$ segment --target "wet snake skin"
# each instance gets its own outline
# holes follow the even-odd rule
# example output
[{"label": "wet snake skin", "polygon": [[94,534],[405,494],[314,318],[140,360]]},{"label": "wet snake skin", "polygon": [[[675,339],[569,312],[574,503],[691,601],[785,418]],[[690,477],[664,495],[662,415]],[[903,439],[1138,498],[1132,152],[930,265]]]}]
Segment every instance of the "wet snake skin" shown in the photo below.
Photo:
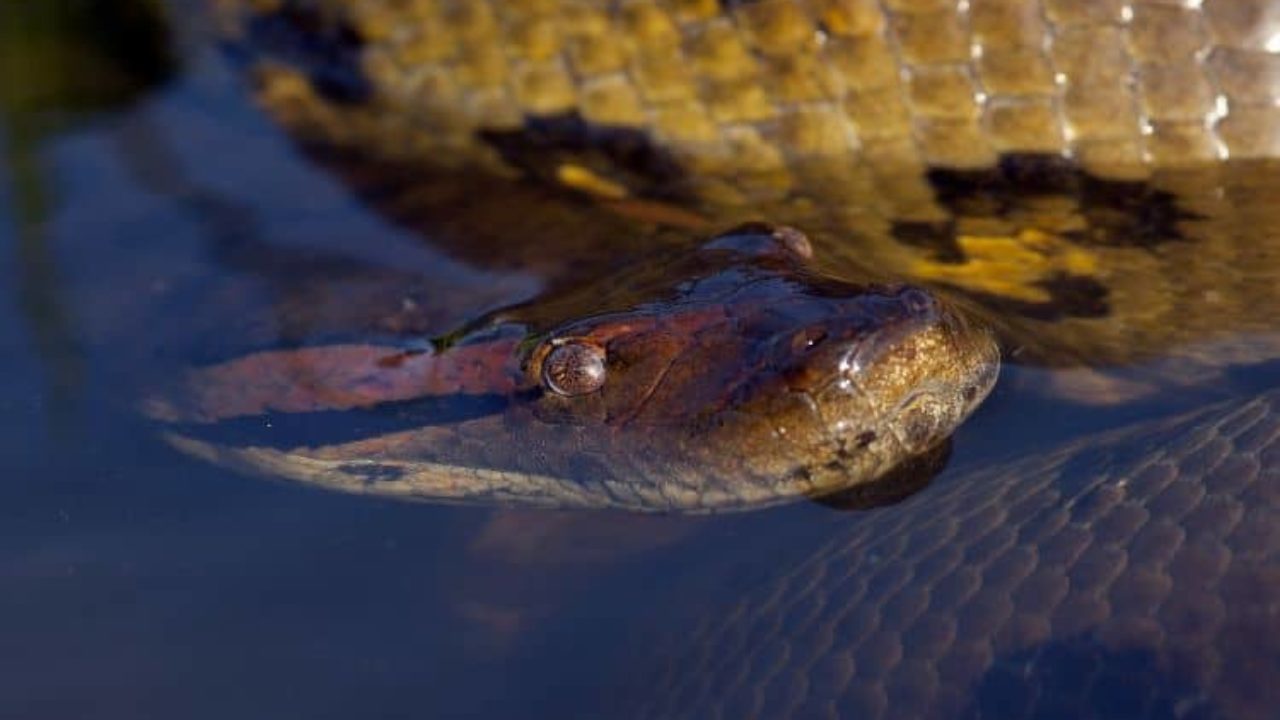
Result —
[{"label": "wet snake skin", "polygon": [[503,177],[523,176],[603,200],[660,202],[714,230],[752,218],[790,224],[810,234],[826,271],[872,270],[968,295],[988,310],[1006,343],[1037,363],[1107,365],[1146,359],[1236,332],[1272,329],[1275,215],[1253,190],[1270,184],[1280,150],[1280,6],[1266,0],[1206,0],[1196,3],[1047,0],[801,0],[631,2],[384,0],[217,0],[228,46],[255,80],[258,100],[297,137],[408,167],[465,168]]},{"label": "wet snake skin", "polygon": [[664,669],[643,679],[646,718],[733,718],[940,717],[944,718],[1111,717],[1275,718],[1280,699],[1275,679],[1280,671],[1280,391],[1250,401],[1219,406],[1135,431],[1124,431],[947,480],[900,505],[845,520],[847,528],[827,534],[817,548],[801,544],[793,553],[805,558],[705,615],[696,632],[686,627],[642,654],[664,658]]},{"label": "wet snake skin", "polygon": [[[1007,153],[1064,153],[1097,173],[1280,154],[1280,9],[1266,0],[1206,0],[1194,2],[1099,0],[675,0],[612,3],[569,0],[375,0],[298,2],[219,0],[235,27],[243,5],[278,13],[315,12],[331,21],[327,34],[316,33],[325,60],[301,68],[322,95],[349,106],[375,104],[385,111],[328,130],[337,137],[365,137],[399,156],[430,148],[432,162],[441,162],[441,148],[472,156],[477,132],[522,129],[528,118],[577,113],[589,126],[630,128],[653,138],[677,164],[693,167],[702,183],[739,185],[745,171],[778,188],[817,170],[862,162],[874,168],[990,166]],[[261,49],[271,44],[271,29],[250,22],[239,30]],[[320,57],[292,51],[285,61]]]}]

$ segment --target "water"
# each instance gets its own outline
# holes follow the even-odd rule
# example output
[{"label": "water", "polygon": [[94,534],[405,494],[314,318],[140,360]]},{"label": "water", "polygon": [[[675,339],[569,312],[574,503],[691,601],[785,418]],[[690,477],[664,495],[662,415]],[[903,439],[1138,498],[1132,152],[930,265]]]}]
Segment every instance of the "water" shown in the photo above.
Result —
[{"label": "water", "polygon": [[[279,132],[253,110],[219,57],[206,50],[184,60],[190,64],[174,79],[63,120],[61,106],[5,116],[6,159],[0,179],[0,339],[3,482],[0,516],[0,643],[5,669],[0,685],[0,715],[30,718],[99,717],[288,717],[515,716],[577,658],[578,625],[543,626],[544,618],[660,540],[639,529],[591,557],[557,546],[565,520],[533,523],[546,542],[524,538],[519,514],[496,519],[489,510],[416,506],[364,500],[237,476],[192,460],[165,446],[131,407],[149,372],[180,362],[164,333],[194,314],[186,288],[206,289],[223,270],[210,250],[221,236],[249,231],[285,247],[338,247],[388,262],[424,262],[415,242],[358,207],[335,182],[305,165]],[[434,255],[430,270],[455,282],[474,282],[482,275]],[[18,137],[19,119],[41,130]]]},{"label": "water", "polygon": [[[717,519],[633,518],[397,504],[243,477],[184,456],[161,442],[134,410],[137,389],[201,351],[192,338],[212,331],[195,303],[235,270],[225,241],[249,237],[314,258],[335,254],[425,274],[440,285],[494,286],[490,305],[530,292],[534,281],[518,270],[483,270],[445,257],[361,206],[332,176],[315,168],[248,101],[238,78],[196,32],[167,39],[181,62],[167,65],[158,51],[138,62],[119,46],[69,72],[127,78],[99,96],[73,84],[36,102],[11,94],[0,122],[5,151],[0,176],[0,448],[4,481],[0,488],[0,715],[22,717],[513,717],[586,715],[617,690],[635,693],[629,673],[652,664],[639,631],[670,613],[672,598],[727,597],[752,587],[853,516],[811,504]],[[1044,386],[1067,376],[1035,367],[1012,367],[988,405],[957,435],[952,465],[964,467],[1049,446],[1057,441],[1192,402],[1191,394],[1114,409],[1067,402],[1046,412]],[[1220,379],[1209,396],[1246,396],[1270,385],[1272,371]],[[271,287],[271,278],[253,278],[226,298],[251,304]],[[49,60],[32,49],[15,67]],[[53,23],[71,38],[84,29]],[[1054,423],[1027,423],[1051,412]]]}]

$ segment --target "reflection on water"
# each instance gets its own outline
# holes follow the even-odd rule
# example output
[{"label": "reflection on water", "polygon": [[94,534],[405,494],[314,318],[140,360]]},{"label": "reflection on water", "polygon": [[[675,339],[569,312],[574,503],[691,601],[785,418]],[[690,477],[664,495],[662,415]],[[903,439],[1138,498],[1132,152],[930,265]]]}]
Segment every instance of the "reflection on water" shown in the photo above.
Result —
[{"label": "reflection on water", "polygon": [[[174,453],[132,411],[136,390],[174,367],[224,351],[321,333],[314,308],[334,304],[315,276],[394,304],[402,294],[383,285],[389,270],[427,283],[441,295],[468,294],[471,305],[445,307],[444,327],[533,294],[552,265],[523,245],[488,266],[482,257],[509,226],[484,201],[485,181],[463,178],[396,196],[386,178],[354,170],[357,185],[398,202],[399,227],[365,209],[333,175],[314,169],[246,100],[238,82],[207,47],[193,52],[177,77],[152,3],[8,3],[0,11],[4,160],[0,322],[0,407],[7,427],[0,448],[6,480],[0,487],[0,646],[15,661],[0,680],[0,713],[25,717],[258,716],[585,715],[613,698],[666,692],[632,680],[652,677],[651,630],[691,627],[698,616],[734,618],[737,597],[773,587],[774,573],[803,561],[829,538],[859,523],[896,523],[893,506],[860,515],[809,505],[715,520],[503,513],[376,502],[236,476]],[[1051,331],[1043,312],[1005,321],[1015,365],[986,409],[957,436],[950,469],[922,497],[945,490],[959,472],[1151,415],[1254,394],[1274,382],[1274,368],[1222,370],[1222,360],[1266,361],[1273,351],[1278,215],[1268,197],[1277,168],[1261,164],[1163,175],[1139,190],[1112,187],[1102,203],[1075,177],[1054,191],[1017,197],[990,178],[951,177],[939,202],[963,215],[949,227],[901,224],[895,231],[917,243],[905,266],[980,303],[1026,268],[1052,267],[1070,282],[1023,284],[1025,305],[1059,293],[1075,316]],[[975,697],[953,707],[1034,706],[1017,680],[1058,668],[1059,695],[1087,681],[1065,670],[1115,656],[1158,685],[1152,712],[1215,706],[1165,682],[1205,677],[1200,668],[1171,667],[1143,646],[1100,646],[1087,629],[1025,644],[974,680]],[[534,192],[521,219],[527,226],[553,228],[569,214],[598,213],[567,254],[588,265],[602,237],[623,237],[621,220],[588,207],[564,207]],[[449,257],[406,230],[423,207],[457,211],[437,239]],[[716,652],[784,667],[797,650],[755,647],[746,632]],[[1101,372],[1046,369],[1046,358],[1100,357]],[[1255,577],[1235,580],[1264,598],[1273,590],[1273,554]],[[853,251],[818,232],[819,252],[836,268]],[[875,580],[910,601],[912,585],[881,567]],[[795,615],[822,620],[839,599],[793,606]],[[1275,513],[1265,497],[1252,497],[1254,530]],[[1038,235],[1017,224],[1021,212],[1043,232],[1050,217],[1059,233]],[[1016,267],[998,264],[1017,252],[1033,261]],[[675,630],[683,650],[699,641]],[[60,431],[40,433],[42,416]],[[1053,525],[1052,506],[1036,522]]]},{"label": "reflection on water", "polygon": [[77,395],[82,391],[83,357],[74,339],[76,332],[62,296],[62,280],[45,230],[57,198],[51,195],[51,181],[38,156],[43,139],[95,113],[121,107],[167,78],[173,72],[162,21],[155,3],[120,2],[7,3],[0,10],[0,155],[6,159],[5,171],[9,178],[12,229],[20,271],[17,278],[18,301],[47,374],[48,401],[54,432],[70,421]]}]

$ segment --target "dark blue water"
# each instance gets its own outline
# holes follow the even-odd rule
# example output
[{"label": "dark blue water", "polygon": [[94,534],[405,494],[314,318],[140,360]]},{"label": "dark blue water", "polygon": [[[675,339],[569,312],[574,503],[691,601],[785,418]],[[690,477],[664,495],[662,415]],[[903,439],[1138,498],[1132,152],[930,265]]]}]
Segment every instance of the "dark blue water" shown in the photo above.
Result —
[{"label": "dark blue water", "polygon": [[[0,118],[6,148],[0,184],[0,718],[558,717],[584,715],[615,686],[626,686],[636,627],[651,624],[673,587],[725,591],[748,586],[787,554],[771,538],[810,539],[849,517],[813,504],[717,520],[641,519],[397,504],[244,477],[188,458],[165,445],[135,412],[136,390],[191,352],[167,344],[198,309],[190,303],[224,271],[215,249],[230,236],[247,235],[283,248],[336,249],[465,285],[493,277],[448,259],[366,210],[336,180],[311,166],[249,102],[239,80],[216,51],[187,37],[176,74],[115,102],[53,122],[54,112]],[[1061,408],[1053,423],[1027,423],[1047,412],[1024,392],[1040,383],[1046,371],[1013,369],[990,403],[956,438],[954,466],[1044,446],[1050,438],[1127,420],[1077,408]],[[502,278],[515,288],[525,281],[517,274]]]},{"label": "dark blue water", "polygon": [[[78,114],[72,123],[39,123],[47,132],[15,139],[13,115],[2,128],[11,141],[0,181],[0,618],[0,716],[30,718],[519,716],[561,703],[573,682],[610,650],[598,631],[619,628],[653,588],[652,572],[635,570],[687,532],[681,523],[608,521],[627,530],[616,542],[592,520],[592,552],[576,551],[573,518],[370,501],[243,477],[190,459],[167,447],[134,411],[135,390],[190,351],[166,348],[166,332],[194,311],[185,292],[223,271],[211,250],[226,233],[249,232],[281,247],[340,248],[385,262],[420,263],[454,283],[479,275],[428,251],[360,208],[336,183],[301,160],[282,135],[249,105],[238,82],[215,52],[187,56],[183,73],[114,107]],[[17,208],[19,182],[44,200],[35,208]],[[610,599],[584,606],[585,598],[609,578]],[[19,157],[35,170],[19,178]]]}]

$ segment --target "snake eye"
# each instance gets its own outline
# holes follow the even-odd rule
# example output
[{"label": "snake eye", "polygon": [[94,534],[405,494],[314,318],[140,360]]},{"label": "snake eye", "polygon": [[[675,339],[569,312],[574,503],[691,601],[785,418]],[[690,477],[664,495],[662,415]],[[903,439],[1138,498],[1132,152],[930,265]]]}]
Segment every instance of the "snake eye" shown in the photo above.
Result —
[{"label": "snake eye", "polygon": [[561,396],[572,397],[589,393],[601,388],[606,380],[605,354],[603,348],[596,345],[582,342],[568,342],[552,349],[543,362],[542,371],[542,381],[545,387]]}]

